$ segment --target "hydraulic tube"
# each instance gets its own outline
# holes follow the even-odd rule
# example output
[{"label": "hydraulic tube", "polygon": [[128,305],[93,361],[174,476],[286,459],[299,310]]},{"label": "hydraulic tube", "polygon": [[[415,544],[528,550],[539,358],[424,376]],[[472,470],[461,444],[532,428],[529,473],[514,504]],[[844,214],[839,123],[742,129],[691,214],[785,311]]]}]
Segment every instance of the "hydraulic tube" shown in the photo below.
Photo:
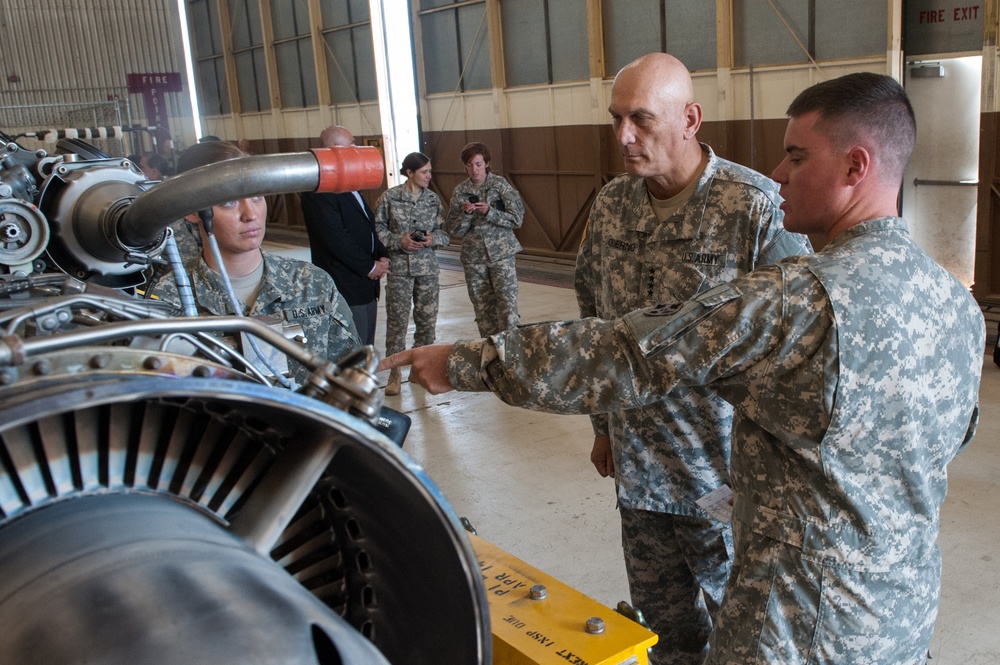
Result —
[{"label": "hydraulic tube", "polygon": [[138,248],[147,247],[160,237],[165,227],[188,214],[219,203],[260,195],[305,192],[341,192],[374,188],[381,184],[384,172],[381,155],[375,147],[348,146],[343,147],[316,149],[309,152],[250,156],[202,166],[169,179],[140,194],[118,219],[115,226],[118,239],[123,247]]}]

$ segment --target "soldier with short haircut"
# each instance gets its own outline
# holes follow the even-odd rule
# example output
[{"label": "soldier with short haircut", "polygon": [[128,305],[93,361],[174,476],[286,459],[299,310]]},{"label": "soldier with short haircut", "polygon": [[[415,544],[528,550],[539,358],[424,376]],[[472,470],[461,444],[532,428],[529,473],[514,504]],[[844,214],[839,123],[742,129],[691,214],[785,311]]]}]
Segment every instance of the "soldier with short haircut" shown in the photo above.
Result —
[{"label": "soldier with short haircut", "polygon": [[484,340],[410,350],[384,360],[382,369],[411,363],[411,377],[432,392],[490,389],[510,404],[563,413],[604,413],[656,403],[677,386],[705,386],[735,406],[732,455],[734,562],[705,663],[921,663],[926,661],[940,593],[941,555],[936,543],[947,486],[947,465],[972,438],[978,421],[978,396],[985,344],[984,318],[970,291],[913,242],[897,208],[897,196],[915,140],[914,112],[901,86],[889,76],[859,72],[814,85],[792,101],[784,142],[786,157],[771,175],[780,185],[785,228],[794,232],[823,234],[829,243],[818,253],[780,261],[679,303],[638,310],[616,320],[597,319],[527,326]]}]

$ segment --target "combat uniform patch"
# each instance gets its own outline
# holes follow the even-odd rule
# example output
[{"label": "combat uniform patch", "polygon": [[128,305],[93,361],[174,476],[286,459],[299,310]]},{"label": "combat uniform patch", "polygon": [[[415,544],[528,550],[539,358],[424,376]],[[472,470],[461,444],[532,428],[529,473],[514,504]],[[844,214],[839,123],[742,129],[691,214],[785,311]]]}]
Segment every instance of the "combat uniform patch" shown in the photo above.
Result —
[{"label": "combat uniform patch", "polygon": [[[671,346],[679,338],[685,334],[724,304],[740,296],[742,292],[730,283],[726,283],[699,294],[685,303],[674,303],[658,305],[627,316],[626,318],[644,355],[648,356]],[[666,321],[653,320],[666,318]]]},{"label": "combat uniform patch", "polygon": [[636,253],[638,250],[638,245],[637,243],[614,238],[606,238],[605,244],[610,248],[624,251],[632,253]]},{"label": "combat uniform patch", "polygon": [[681,310],[683,306],[683,303],[677,302],[678,303],[658,304],[644,311],[645,316],[656,317],[672,316]]},{"label": "combat uniform patch", "polygon": [[686,252],[684,256],[684,261],[691,264],[701,265],[718,266],[722,264],[722,254],[715,253]]},{"label": "combat uniform patch", "polygon": [[328,302],[307,304],[283,309],[282,312],[284,320],[288,322],[312,317],[329,315],[333,308],[332,303]]}]

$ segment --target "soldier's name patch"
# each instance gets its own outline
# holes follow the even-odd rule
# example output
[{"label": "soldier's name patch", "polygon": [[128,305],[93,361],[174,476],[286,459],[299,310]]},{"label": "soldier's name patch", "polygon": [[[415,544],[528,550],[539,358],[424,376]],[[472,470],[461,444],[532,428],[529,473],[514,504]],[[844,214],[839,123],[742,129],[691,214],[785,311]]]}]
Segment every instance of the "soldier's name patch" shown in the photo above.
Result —
[{"label": "soldier's name patch", "polygon": [[608,238],[606,241],[606,245],[611,248],[636,253],[638,248],[637,243],[613,238]]},{"label": "soldier's name patch", "polygon": [[722,260],[722,255],[718,253],[709,253],[687,252],[684,257],[684,262],[701,265],[719,265]]},{"label": "soldier's name patch", "polygon": [[646,316],[657,317],[671,316],[680,311],[684,303],[664,303],[662,304],[658,304],[645,312]]},{"label": "soldier's name patch", "polygon": [[322,303],[310,304],[299,307],[293,307],[282,310],[285,321],[289,321],[319,316],[328,315],[332,310],[332,305],[329,301]]}]

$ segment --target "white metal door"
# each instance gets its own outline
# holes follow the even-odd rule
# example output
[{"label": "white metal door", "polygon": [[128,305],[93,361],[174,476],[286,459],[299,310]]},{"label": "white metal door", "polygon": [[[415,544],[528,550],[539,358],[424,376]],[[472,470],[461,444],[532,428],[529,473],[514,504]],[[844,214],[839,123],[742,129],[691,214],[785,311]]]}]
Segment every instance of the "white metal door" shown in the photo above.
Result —
[{"label": "white metal door", "polygon": [[917,140],[915,150],[904,176],[902,209],[915,241],[966,285],[972,285],[974,276],[981,76],[982,56],[908,62],[905,87],[914,109],[917,123]]}]

